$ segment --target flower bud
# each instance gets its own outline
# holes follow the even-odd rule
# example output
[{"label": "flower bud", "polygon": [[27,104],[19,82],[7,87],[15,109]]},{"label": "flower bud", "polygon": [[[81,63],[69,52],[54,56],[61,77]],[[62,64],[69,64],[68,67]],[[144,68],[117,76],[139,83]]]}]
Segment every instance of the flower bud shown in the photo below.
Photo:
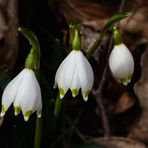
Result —
[{"label": "flower bud", "polygon": [[126,46],[122,43],[123,44],[115,45],[109,57],[109,67],[111,71],[113,76],[117,81],[117,82],[122,83],[125,85],[128,85],[126,84],[130,83],[134,69],[134,61],[132,56],[130,52]]}]

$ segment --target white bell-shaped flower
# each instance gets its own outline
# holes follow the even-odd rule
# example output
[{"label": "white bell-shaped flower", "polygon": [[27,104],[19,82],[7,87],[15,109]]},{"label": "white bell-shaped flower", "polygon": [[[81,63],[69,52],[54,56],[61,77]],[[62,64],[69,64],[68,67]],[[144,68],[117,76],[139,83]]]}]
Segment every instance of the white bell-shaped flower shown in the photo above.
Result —
[{"label": "white bell-shaped flower", "polygon": [[27,121],[32,113],[36,111],[37,111],[37,116],[40,117],[41,117],[42,102],[41,97],[41,92],[40,87],[37,80],[35,75],[33,71],[30,69],[24,68],[26,69],[22,70],[10,83],[9,82],[5,89],[2,96],[2,104],[1,117],[5,115],[5,113],[13,102],[15,114],[16,116],[22,109],[23,117],[24,115],[24,120]]},{"label": "white bell-shaped flower", "polygon": [[70,53],[64,60],[59,67],[56,73],[55,80],[55,85],[58,85],[58,87],[60,91],[60,98],[63,98],[66,92],[70,89],[72,93],[72,96],[75,97],[78,93],[79,89],[81,88],[82,93],[83,97],[84,100],[87,101],[89,92],[91,91],[93,84],[94,80],[94,76],[92,68],[88,61],[80,50],[72,50]]},{"label": "white bell-shaped flower", "polygon": [[109,57],[109,66],[113,76],[119,83],[123,83],[124,85],[128,85],[126,84],[130,83],[134,69],[134,61],[132,56],[130,52],[126,46],[122,43],[118,45],[115,45]]}]

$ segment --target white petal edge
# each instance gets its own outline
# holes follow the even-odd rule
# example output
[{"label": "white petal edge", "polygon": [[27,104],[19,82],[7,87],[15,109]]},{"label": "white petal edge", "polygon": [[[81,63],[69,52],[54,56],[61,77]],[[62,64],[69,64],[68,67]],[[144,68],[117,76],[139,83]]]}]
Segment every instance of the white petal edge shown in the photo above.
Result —
[{"label": "white petal edge", "polygon": [[[24,70],[22,70],[15,78],[10,81],[4,90],[2,97],[2,106],[3,106],[5,111],[7,111],[7,110],[10,106],[14,100],[19,86],[24,73]],[[1,116],[4,116],[5,113],[2,113],[1,111]]]},{"label": "white petal edge", "polygon": [[[28,111],[32,111],[32,113],[36,111],[41,110],[42,106],[41,94],[40,87],[37,80],[35,75],[33,71],[28,69],[27,68],[24,76],[19,87],[18,92],[16,96],[15,103],[14,101],[14,106],[20,106],[23,113],[24,114]],[[28,119],[25,115],[24,119],[26,120]]]},{"label": "white petal edge", "polygon": [[80,84],[82,93],[84,100],[85,100],[89,99],[87,97],[89,96],[85,95],[84,94],[91,90],[94,82],[94,76],[92,68],[88,61],[85,57],[81,51],[79,51],[79,56],[77,58],[77,65],[79,76]]},{"label": "white petal edge", "polygon": [[58,69],[56,73],[55,80],[55,81],[58,86],[60,90],[61,88],[64,92],[65,93],[60,93],[60,98],[63,98],[65,94],[68,90],[70,87],[70,86],[72,79],[75,68],[75,61],[76,55],[75,51],[71,51],[71,52],[65,59],[61,64]]}]

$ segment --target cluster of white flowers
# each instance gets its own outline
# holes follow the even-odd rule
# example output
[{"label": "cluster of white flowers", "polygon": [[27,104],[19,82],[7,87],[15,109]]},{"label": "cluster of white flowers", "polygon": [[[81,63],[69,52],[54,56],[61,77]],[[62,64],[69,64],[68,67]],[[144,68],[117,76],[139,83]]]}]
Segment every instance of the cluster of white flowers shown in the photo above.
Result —
[{"label": "cluster of white flowers", "polygon": [[[77,94],[81,88],[82,95],[84,100],[87,101],[90,90],[91,91],[94,81],[94,76],[92,68],[88,61],[79,48],[81,48],[81,43],[79,35],[77,29],[74,37],[72,46],[77,49],[71,51],[69,55],[65,58],[59,67],[56,73],[55,78],[55,86],[58,86],[60,93],[60,98],[63,98],[68,90],[70,89],[74,98]],[[5,113],[12,103],[13,103],[15,115],[18,115],[19,112],[22,111],[25,121],[27,121],[33,112],[37,111],[37,117],[41,117],[42,104],[41,93],[40,87],[33,71],[29,68],[26,68],[19,73],[6,87],[3,93],[2,98],[2,107],[0,115],[1,117],[5,115]],[[131,80],[132,75],[134,70],[134,63],[133,58],[127,47],[122,43],[118,42],[119,44],[115,44],[109,58],[109,66],[112,74],[115,79],[120,83],[127,85]],[[28,59],[27,64],[30,62]]]},{"label": "cluster of white flowers", "polygon": [[[27,121],[32,113],[36,111],[37,111],[38,118],[39,117],[41,117],[42,102],[41,95],[41,90],[35,75],[33,71],[30,69],[25,68],[25,69],[20,72],[6,87],[3,93],[2,98],[2,105],[1,116],[2,118],[5,114],[5,113],[12,103],[13,103],[15,115],[18,115],[22,109],[23,117],[24,115],[24,120]],[[85,57],[81,51],[72,50],[71,52],[61,64],[58,69],[56,73],[55,80],[55,84],[58,85],[60,92],[60,98],[63,98],[65,94],[68,90],[70,88],[73,97],[75,97],[78,93],[78,92],[81,87],[82,94],[85,101],[87,101],[89,92],[91,91],[93,84],[94,80],[94,76],[93,71],[88,61]]]}]

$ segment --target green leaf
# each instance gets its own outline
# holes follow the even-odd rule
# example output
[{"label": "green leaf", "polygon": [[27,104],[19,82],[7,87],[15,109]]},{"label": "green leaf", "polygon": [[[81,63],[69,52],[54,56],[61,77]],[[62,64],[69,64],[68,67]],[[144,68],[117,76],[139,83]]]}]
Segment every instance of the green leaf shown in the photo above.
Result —
[{"label": "green leaf", "polygon": [[115,23],[116,23],[125,18],[128,16],[128,13],[124,12],[120,12],[115,14],[108,20],[108,21],[102,30],[103,33],[104,31],[104,33],[111,27],[115,25]]},{"label": "green leaf", "polygon": [[128,15],[129,14],[124,12],[120,12],[115,14],[108,20],[108,21],[101,31],[98,37],[95,42],[92,46],[93,47],[89,47],[91,48],[89,49],[87,54],[86,55],[87,58],[89,59],[101,43],[107,31],[117,23],[121,20],[127,17]]}]

